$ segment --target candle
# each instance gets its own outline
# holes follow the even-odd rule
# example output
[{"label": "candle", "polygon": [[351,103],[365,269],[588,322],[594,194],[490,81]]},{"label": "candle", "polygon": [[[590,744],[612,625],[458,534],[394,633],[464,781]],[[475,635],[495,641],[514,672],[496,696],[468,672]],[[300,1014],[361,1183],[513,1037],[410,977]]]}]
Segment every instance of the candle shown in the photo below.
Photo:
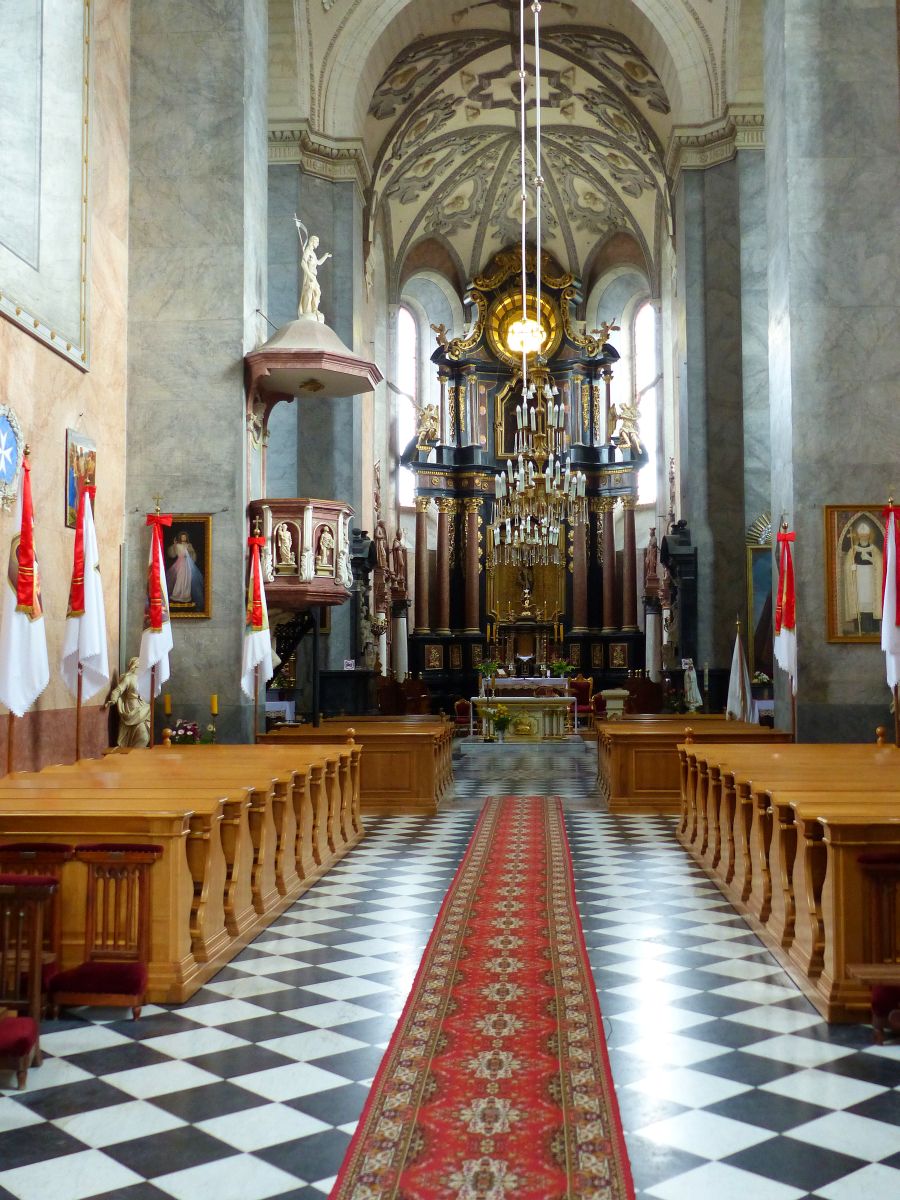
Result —
[{"label": "candle", "polygon": [[212,694],[210,698],[210,713],[214,716],[218,715],[218,694]]},{"label": "candle", "polygon": [[171,715],[172,707],[171,700],[171,696],[169,693],[165,693],[163,697],[163,710],[165,715]]}]

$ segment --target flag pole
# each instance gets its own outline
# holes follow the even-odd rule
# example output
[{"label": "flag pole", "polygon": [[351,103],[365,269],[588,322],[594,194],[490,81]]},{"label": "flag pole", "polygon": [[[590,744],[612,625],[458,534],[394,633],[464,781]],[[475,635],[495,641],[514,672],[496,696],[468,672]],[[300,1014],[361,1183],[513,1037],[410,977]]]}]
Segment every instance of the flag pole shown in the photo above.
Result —
[{"label": "flag pole", "polygon": [[81,755],[81,734],[82,712],[83,670],[83,664],[79,658],[77,669],[76,719],[75,728],[75,762],[80,761]]},{"label": "flag pole", "polygon": [[149,741],[149,748],[154,748],[155,742],[155,702],[156,680],[156,664],[151,666],[150,681],[150,718]]}]

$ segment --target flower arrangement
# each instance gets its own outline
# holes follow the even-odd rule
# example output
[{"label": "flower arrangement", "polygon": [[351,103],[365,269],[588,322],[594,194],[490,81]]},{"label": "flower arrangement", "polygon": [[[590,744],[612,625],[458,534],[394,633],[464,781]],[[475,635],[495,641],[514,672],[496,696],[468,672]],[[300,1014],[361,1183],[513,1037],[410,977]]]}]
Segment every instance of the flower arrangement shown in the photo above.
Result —
[{"label": "flower arrangement", "polygon": [[495,730],[502,733],[507,730],[511,722],[512,718],[509,708],[503,704],[499,704],[485,710],[483,715],[487,716],[492,723]]},{"label": "flower arrangement", "polygon": [[752,684],[765,685],[770,684],[772,681],[770,677],[764,672],[759,670],[754,673],[752,680]]},{"label": "flower arrangement", "polygon": [[552,676],[558,678],[567,677],[574,673],[575,668],[565,660],[560,659],[552,661],[549,668]]},{"label": "flower arrangement", "polygon": [[200,733],[198,723],[189,721],[178,718],[174,723],[171,728],[170,740],[172,744],[195,744],[200,742]]},{"label": "flower arrangement", "polygon": [[478,665],[477,669],[483,678],[489,678],[494,676],[497,672],[500,665],[498,661],[494,660],[484,660]]}]

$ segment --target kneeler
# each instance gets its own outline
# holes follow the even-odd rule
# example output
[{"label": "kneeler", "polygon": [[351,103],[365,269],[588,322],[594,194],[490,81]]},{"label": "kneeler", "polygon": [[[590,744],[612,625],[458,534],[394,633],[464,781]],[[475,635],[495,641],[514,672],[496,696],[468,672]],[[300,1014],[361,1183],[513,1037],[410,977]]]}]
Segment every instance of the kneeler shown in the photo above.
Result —
[{"label": "kneeler", "polygon": [[61,930],[62,876],[64,865],[74,857],[75,847],[63,843],[45,842],[17,842],[0,845],[0,874],[7,873],[20,875],[52,877],[61,885],[50,898],[43,922],[42,990],[45,994],[49,981],[58,970],[61,950]]},{"label": "kneeler", "polygon": [[41,1065],[39,1027],[41,1004],[41,971],[44,909],[59,884],[53,876],[0,874],[0,1015],[0,1068],[16,1071],[18,1087],[24,1087],[29,1067]]},{"label": "kneeler", "polygon": [[58,973],[50,981],[48,989],[51,1011],[55,1014],[60,1008],[87,1005],[131,1008],[135,1020],[139,1017],[147,991],[150,938],[150,905],[149,870],[161,856],[164,848],[156,845],[116,844],[78,845],[74,858],[87,866],[85,929],[85,960],[79,966]]},{"label": "kneeler", "polygon": [[887,849],[867,851],[859,855],[857,860],[868,882],[868,963],[848,964],[848,974],[870,985],[874,1040],[881,1045],[886,1030],[900,1033],[900,928],[897,921],[900,908],[900,851]]}]

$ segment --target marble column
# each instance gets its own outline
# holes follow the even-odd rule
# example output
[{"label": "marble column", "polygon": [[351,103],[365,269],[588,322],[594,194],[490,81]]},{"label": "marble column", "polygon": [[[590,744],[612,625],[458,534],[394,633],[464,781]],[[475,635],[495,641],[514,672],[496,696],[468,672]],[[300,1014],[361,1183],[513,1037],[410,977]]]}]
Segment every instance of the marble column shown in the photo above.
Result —
[{"label": "marble column", "polygon": [[450,635],[450,522],[454,509],[454,501],[443,497],[436,500],[438,513],[437,526],[437,556],[436,607],[434,625],[434,633],[440,635]]},{"label": "marble column", "polygon": [[480,562],[481,558],[480,537],[480,517],[481,501],[477,498],[468,498],[464,500],[465,522],[465,585],[464,602],[465,606],[464,619],[466,633],[480,633]]},{"label": "marble column", "polygon": [[130,177],[127,472],[124,533],[127,561],[127,655],[136,654],[142,626],[148,545],[144,516],[159,491],[165,512],[211,514],[211,576],[204,580],[209,619],[174,622],[170,685],[176,715],[207,725],[210,694],[219,694],[218,736],[223,740],[246,740],[250,734],[250,709],[238,686],[244,618],[248,483],[243,356],[266,339],[266,325],[255,311],[266,306],[267,158],[267,6],[264,0],[219,0],[213,22],[205,6],[165,3],[134,6],[131,23]]},{"label": "marble column", "polygon": [[426,634],[430,632],[429,603],[428,521],[427,515],[431,500],[427,497],[417,497],[415,503],[416,508],[415,527],[415,621],[414,634]]},{"label": "marble column", "polygon": [[623,541],[622,628],[624,632],[637,632],[636,549],[635,518],[635,497],[625,496],[622,498],[624,525]]},{"label": "marble column", "polygon": [[613,513],[615,503],[614,499],[605,497],[601,502],[601,509],[603,525],[602,533],[603,559],[602,565],[603,633],[611,633],[619,631],[616,622],[616,552]]},{"label": "marble column", "polygon": [[[783,510],[797,534],[794,556],[798,611],[798,718],[800,740],[840,739],[870,741],[876,724],[890,724],[882,655],[877,644],[846,646],[825,641],[827,595],[822,564],[822,505],[829,503],[880,507],[897,485],[897,329],[900,324],[900,234],[897,223],[898,169],[897,10],[895,0],[767,0],[764,18],[768,264],[769,372],[772,510],[776,521]],[[779,669],[776,680],[776,716],[782,728],[789,724],[789,698],[785,675]]]},{"label": "marble column", "polygon": [[573,554],[572,575],[572,587],[573,601],[571,634],[588,633],[587,559],[587,524],[575,524],[572,530],[572,550]]}]

